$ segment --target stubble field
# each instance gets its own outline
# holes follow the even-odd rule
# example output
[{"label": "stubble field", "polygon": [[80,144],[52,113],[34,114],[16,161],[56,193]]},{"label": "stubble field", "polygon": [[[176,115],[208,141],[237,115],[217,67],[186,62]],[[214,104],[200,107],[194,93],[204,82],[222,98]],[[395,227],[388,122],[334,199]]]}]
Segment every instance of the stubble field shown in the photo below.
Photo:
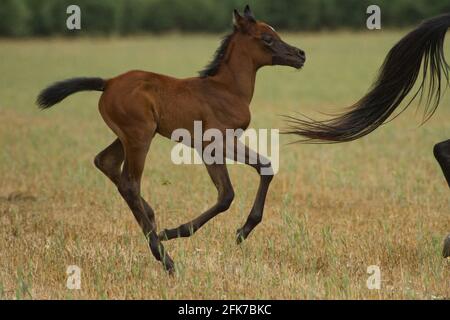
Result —
[{"label": "stubble field", "polygon": [[[293,138],[281,136],[280,167],[269,192],[263,222],[242,246],[235,245],[235,231],[245,221],[254,199],[259,178],[251,168],[241,165],[228,167],[237,197],[229,211],[217,217],[191,238],[173,240],[164,244],[177,264],[177,275],[169,278],[151,255],[138,225],[114,186],[93,165],[93,157],[113,140],[114,136],[102,121],[97,109],[98,93],[81,93],[46,112],[38,111],[33,102],[39,91],[51,82],[75,76],[111,77],[131,69],[141,69],[183,77],[191,76],[205,65],[218,45],[219,35],[173,35],[123,39],[111,38],[0,41],[0,299],[128,298],[163,299],[221,298],[292,299],[437,299],[450,297],[450,262],[441,258],[442,240],[450,230],[450,200],[448,187],[432,154],[432,145],[450,137],[450,96],[448,92],[435,117],[424,126],[419,127],[422,113],[412,108],[395,121],[362,140],[342,145],[287,145]],[[292,114],[298,111],[313,115],[318,111],[340,110],[364,95],[389,49],[404,32],[382,32],[295,34],[285,35],[285,40],[307,51],[307,63],[302,71],[281,67],[264,68],[258,75],[252,109],[252,128],[284,128],[280,114]],[[158,137],[152,143],[143,180],[143,195],[156,211],[158,228],[175,227],[195,217],[214,203],[217,193],[202,165],[173,165],[169,156],[173,143]],[[68,265],[81,267],[81,290],[66,289]],[[366,285],[369,265],[380,266],[381,290],[369,290]]]}]

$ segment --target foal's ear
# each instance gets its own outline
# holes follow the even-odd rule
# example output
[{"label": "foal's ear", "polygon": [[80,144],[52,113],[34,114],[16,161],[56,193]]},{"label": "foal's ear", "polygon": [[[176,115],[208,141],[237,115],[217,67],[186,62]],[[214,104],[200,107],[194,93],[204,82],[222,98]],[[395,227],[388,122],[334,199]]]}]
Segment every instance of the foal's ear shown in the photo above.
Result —
[{"label": "foal's ear", "polygon": [[255,18],[253,13],[250,8],[247,4],[244,10],[244,17],[248,19],[248,20],[252,22],[256,22],[256,18]]},{"label": "foal's ear", "polygon": [[244,19],[236,8],[235,10],[234,8],[233,13],[233,25],[238,28],[239,28],[242,23],[243,25],[243,21]]},{"label": "foal's ear", "polygon": [[237,29],[243,32],[249,32],[252,25],[252,24],[256,22],[257,21],[253,19],[255,18],[249,18],[244,12],[244,17],[235,9],[234,8],[233,15],[233,23],[236,29]]}]

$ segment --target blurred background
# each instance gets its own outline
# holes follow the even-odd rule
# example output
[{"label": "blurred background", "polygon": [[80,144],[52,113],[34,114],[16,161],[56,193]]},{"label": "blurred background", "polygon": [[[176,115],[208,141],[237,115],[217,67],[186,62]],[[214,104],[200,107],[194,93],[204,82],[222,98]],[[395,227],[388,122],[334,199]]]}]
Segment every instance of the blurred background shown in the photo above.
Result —
[{"label": "blurred background", "polygon": [[[263,68],[259,72],[252,104],[252,128],[286,128],[281,114],[295,115],[299,112],[318,118],[324,113],[341,112],[366,93],[389,49],[421,20],[450,10],[450,0],[92,0],[0,0],[0,299],[130,299],[439,299],[450,298],[450,262],[441,259],[442,241],[450,226],[448,187],[432,152],[434,144],[449,138],[450,96],[447,91],[435,116],[425,125],[420,127],[423,111],[412,106],[399,118],[361,140],[339,145],[306,145],[290,144],[296,137],[281,135],[280,140],[280,171],[272,182],[262,223],[239,250],[235,244],[235,233],[248,216],[258,187],[258,177],[251,167],[240,165],[228,166],[236,197],[229,211],[205,226],[194,238],[167,243],[167,249],[177,263],[179,274],[176,279],[169,279],[148,252],[148,247],[132,214],[112,183],[94,168],[93,158],[116,138],[98,114],[99,93],[82,93],[72,96],[51,110],[42,113],[35,105],[36,97],[43,88],[54,81],[80,76],[114,77],[132,69],[146,70],[181,78],[191,77],[204,67],[219,44],[220,35],[230,31],[233,7],[242,10],[248,1],[257,18],[272,24],[287,42],[306,51],[307,63],[301,71],[285,67]],[[148,155],[142,186],[143,196],[155,209],[158,228],[171,228],[191,220],[214,203],[217,193],[204,167],[174,165],[170,157],[174,142],[156,135]],[[381,6],[382,31],[366,30],[366,9],[371,3]],[[66,8],[77,3],[82,11],[82,31],[68,31]],[[67,290],[66,267],[77,264],[82,270],[82,290]],[[368,265],[379,265],[382,269],[382,290],[367,290]],[[448,35],[444,48],[450,62],[450,40]]]},{"label": "blurred background", "polygon": [[[450,263],[441,258],[442,239],[450,231],[449,190],[432,153],[434,144],[449,138],[450,96],[447,91],[435,116],[421,128],[423,109],[412,106],[400,117],[361,140],[339,145],[309,145],[287,144],[297,137],[280,136],[280,169],[271,186],[262,222],[243,247],[235,248],[235,231],[246,220],[258,188],[258,176],[249,166],[227,166],[237,196],[230,210],[209,223],[192,238],[167,243],[167,249],[177,263],[180,275],[171,280],[162,271],[160,264],[150,257],[139,227],[114,185],[94,167],[93,158],[116,138],[98,114],[99,93],[90,92],[74,95],[50,110],[43,112],[36,107],[35,100],[40,91],[51,82],[78,76],[114,77],[132,69],[146,70],[181,78],[193,76],[205,66],[218,46],[220,37],[231,30],[232,8],[243,9],[248,1],[257,17],[271,24],[287,42],[306,51],[307,62],[302,70],[285,67],[267,67],[259,71],[251,107],[252,117],[251,128],[286,128],[281,114],[295,115],[299,112],[315,118],[342,111],[366,93],[390,48],[421,20],[450,10],[450,0],[242,0],[0,0],[0,299],[68,298],[211,299],[442,299],[450,297]],[[155,210],[158,228],[172,228],[192,219],[214,203],[217,193],[203,166],[174,165],[170,158],[173,142],[156,135],[148,156],[142,184],[143,196]],[[82,290],[66,290],[66,267],[77,264],[82,270]],[[82,31],[68,31],[66,8],[77,3],[82,9]],[[366,30],[367,8],[371,3],[381,6],[382,30]],[[367,290],[368,265],[379,265],[382,270],[382,290]],[[446,58],[450,61],[450,32],[445,43]]]},{"label": "blurred background", "polygon": [[[342,29],[358,29],[365,28],[366,8],[373,3],[382,7],[382,26],[391,28],[396,27],[403,27],[415,24],[422,19],[450,10],[450,1],[446,0],[285,0],[224,0],[220,1],[206,0],[79,0],[2,0],[0,7],[0,36],[16,37],[21,36],[46,36],[70,34],[132,35],[141,33],[174,31],[195,32],[220,32],[229,28],[233,8],[243,9],[245,4],[250,4],[256,15],[277,26],[277,29],[295,31]],[[67,17],[66,8],[72,4],[80,5],[82,12],[82,32],[69,32],[64,25]]]}]

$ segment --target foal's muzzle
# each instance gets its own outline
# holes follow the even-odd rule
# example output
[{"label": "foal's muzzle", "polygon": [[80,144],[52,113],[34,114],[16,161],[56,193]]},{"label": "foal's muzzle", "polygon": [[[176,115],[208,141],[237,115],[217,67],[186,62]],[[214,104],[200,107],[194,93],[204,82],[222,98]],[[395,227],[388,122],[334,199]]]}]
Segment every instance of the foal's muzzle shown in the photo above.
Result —
[{"label": "foal's muzzle", "polygon": [[299,69],[303,67],[306,60],[306,55],[304,51],[298,48],[292,46],[286,43],[279,39],[273,46],[273,52],[272,65],[283,65],[293,67]]}]

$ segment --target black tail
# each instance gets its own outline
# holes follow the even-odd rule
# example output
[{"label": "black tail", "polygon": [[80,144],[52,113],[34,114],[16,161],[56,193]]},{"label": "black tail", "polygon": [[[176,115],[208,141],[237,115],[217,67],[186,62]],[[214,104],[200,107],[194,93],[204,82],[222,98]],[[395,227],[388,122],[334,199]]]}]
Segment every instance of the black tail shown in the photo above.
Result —
[{"label": "black tail", "polygon": [[37,103],[40,109],[47,109],[60,102],[68,96],[77,92],[84,91],[103,91],[105,86],[105,80],[98,78],[74,78],[58,82],[53,84],[42,91],[39,95],[37,99]]},{"label": "black tail", "polygon": [[[307,118],[301,119],[288,116],[289,129],[284,133],[301,135],[303,139],[299,141],[316,143],[325,142],[344,142],[354,140],[369,134],[386,121],[412,89],[419,75],[423,60],[423,67],[422,80],[420,86],[406,106],[400,113],[404,111],[419,94],[421,99],[425,90],[427,95],[424,122],[428,120],[435,112],[440,100],[442,91],[441,78],[442,74],[447,81],[444,85],[448,85],[450,68],[445,59],[443,49],[445,35],[450,25],[450,12],[425,21],[414,30],[401,39],[389,52],[380,70],[378,78],[368,93],[351,107],[349,111],[328,120],[318,121]],[[424,88],[428,85],[428,91]]]}]

